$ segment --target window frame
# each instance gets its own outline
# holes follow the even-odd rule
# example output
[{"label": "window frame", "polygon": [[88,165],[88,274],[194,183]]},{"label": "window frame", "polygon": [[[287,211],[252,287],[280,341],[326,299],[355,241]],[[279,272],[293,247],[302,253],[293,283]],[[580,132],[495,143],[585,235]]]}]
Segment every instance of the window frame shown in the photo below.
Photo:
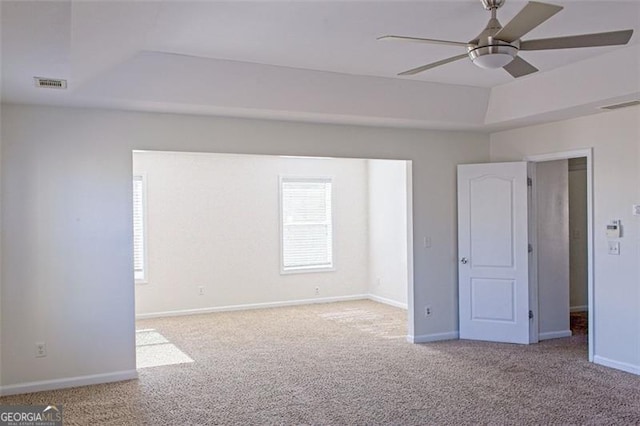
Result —
[{"label": "window frame", "polygon": [[[143,172],[141,173],[134,173],[132,177],[132,204],[134,199],[133,184],[138,177],[142,183],[141,189],[142,207],[142,228],[143,236],[142,265],[143,263],[142,277],[138,279],[135,267],[135,237],[132,242],[133,246],[133,254],[134,278],[135,284],[148,284],[149,280],[148,259],[148,228],[147,187],[147,174]],[[132,226],[134,226],[135,220],[135,216],[133,216],[133,207],[132,210]],[[132,237],[134,237],[133,233],[134,231],[132,228]]]},{"label": "window frame", "polygon": [[[335,214],[335,198],[336,200],[335,182],[333,176],[311,176],[289,175],[280,175],[278,180],[279,208],[279,224],[280,256],[280,274],[282,275],[311,273],[330,272],[336,271],[336,262],[335,233],[336,227]],[[327,266],[312,266],[290,267],[285,268],[284,263],[284,219],[283,200],[284,202],[283,183],[287,181],[298,182],[327,182],[331,184],[331,255],[331,265]]]}]

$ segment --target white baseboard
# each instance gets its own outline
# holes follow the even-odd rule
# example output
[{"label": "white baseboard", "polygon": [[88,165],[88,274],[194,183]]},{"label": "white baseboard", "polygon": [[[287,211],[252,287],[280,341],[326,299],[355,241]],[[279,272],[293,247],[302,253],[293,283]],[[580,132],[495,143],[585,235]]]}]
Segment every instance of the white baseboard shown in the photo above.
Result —
[{"label": "white baseboard", "polygon": [[577,306],[571,306],[570,308],[570,312],[579,312],[588,311],[588,305],[579,305]]},{"label": "white baseboard", "polygon": [[406,303],[402,303],[394,300],[371,294],[369,294],[368,297],[371,300],[380,303],[385,304],[406,310],[408,309],[408,305]]},{"label": "white baseboard", "polygon": [[4,386],[0,386],[0,396],[4,396],[28,393],[75,387],[92,385],[120,381],[129,380],[138,378],[137,370],[120,371],[118,372],[90,375],[41,381],[30,382]]},{"label": "white baseboard", "polygon": [[439,333],[434,334],[420,335],[413,336],[409,335],[407,337],[407,341],[411,343],[426,343],[439,341],[450,340],[454,340],[459,339],[459,333],[456,331],[453,332]]},{"label": "white baseboard", "polygon": [[607,367],[615,369],[624,371],[636,375],[640,375],[640,366],[635,365],[627,363],[617,361],[607,358],[595,355],[593,361],[595,363]]},{"label": "white baseboard", "polygon": [[572,335],[572,331],[570,330],[559,330],[561,331],[544,332],[540,332],[538,336],[538,341],[560,338],[571,337]]},{"label": "white baseboard", "polygon": [[221,312],[225,312],[243,310],[263,309],[280,307],[337,302],[370,299],[368,294],[330,297],[307,299],[302,299],[287,301],[234,305],[215,307],[192,309],[178,310],[140,314],[136,314],[136,319],[142,319],[166,317],[203,314]]}]

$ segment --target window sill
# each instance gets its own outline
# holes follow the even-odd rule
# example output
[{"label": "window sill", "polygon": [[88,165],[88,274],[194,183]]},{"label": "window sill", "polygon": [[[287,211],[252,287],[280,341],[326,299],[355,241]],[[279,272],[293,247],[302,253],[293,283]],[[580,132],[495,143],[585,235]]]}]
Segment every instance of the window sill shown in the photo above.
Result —
[{"label": "window sill", "polygon": [[313,267],[303,268],[281,269],[280,272],[281,275],[298,274],[313,273],[334,272],[337,270],[333,265],[329,267]]}]

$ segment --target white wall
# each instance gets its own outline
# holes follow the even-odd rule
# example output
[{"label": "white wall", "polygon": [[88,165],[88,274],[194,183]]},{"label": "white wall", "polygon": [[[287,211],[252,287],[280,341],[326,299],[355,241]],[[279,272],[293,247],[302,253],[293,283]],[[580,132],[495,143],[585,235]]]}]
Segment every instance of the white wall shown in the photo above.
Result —
[{"label": "white wall", "polygon": [[588,264],[587,227],[587,174],[585,165],[578,167],[573,167],[570,159],[569,164],[569,208],[570,240],[570,307],[576,311],[586,311],[588,307],[588,297],[587,293],[588,283]]},{"label": "white wall", "polygon": [[[160,152],[136,152],[133,156],[133,173],[146,175],[147,199],[148,284],[136,284],[136,314],[144,314],[323,298],[365,295],[368,291],[367,160],[347,159],[306,159],[269,156]],[[333,179],[334,262],[337,269],[329,272],[280,274],[279,180],[281,176],[327,176]],[[199,286],[204,287],[204,295],[199,295]],[[320,294],[314,294],[317,286]]]},{"label": "white wall", "polygon": [[[61,111],[62,122],[56,123],[56,115],[52,109],[14,108],[4,105],[2,119],[2,305],[2,385],[36,384],[48,386],[44,381],[82,376],[85,384],[93,375],[107,374],[98,380],[128,377],[135,372],[132,263],[131,154],[123,152],[120,140],[128,135],[113,130],[113,123],[100,126],[80,118],[77,111]],[[35,358],[35,342],[47,342],[47,358]],[[29,109],[34,115],[21,114]]]},{"label": "white wall", "polygon": [[538,287],[538,297],[539,339],[543,340],[551,338],[566,337],[571,335],[569,320],[569,298],[570,276],[569,245],[569,202],[568,179],[568,160],[557,160],[536,163],[536,191],[537,201],[536,206],[538,269],[537,273]]},{"label": "white wall", "polygon": [[[565,121],[495,133],[491,135],[491,161],[520,160],[529,155],[571,150],[593,147],[594,182],[594,284],[595,312],[593,312],[595,323],[595,361],[604,364],[640,374],[640,261],[640,217],[631,215],[631,205],[640,202],[640,107],[631,107],[615,111]],[[621,240],[621,254],[617,256],[608,255],[605,228],[610,219],[622,219],[625,235]]]},{"label": "white wall", "polygon": [[406,162],[387,160],[369,160],[368,167],[369,195],[368,199],[369,223],[369,292],[374,299],[389,301],[397,306],[406,306],[408,287],[407,262],[407,166]]},{"label": "white wall", "polygon": [[[132,264],[132,149],[149,150],[323,156],[412,160],[413,202],[413,282],[408,299],[410,310],[409,333],[413,341],[456,337],[457,323],[455,166],[460,163],[485,162],[489,157],[489,137],[483,134],[298,123],[84,109],[6,105],[2,111],[2,320],[2,392],[15,392],[26,389],[25,383],[36,382],[35,387],[70,385],[83,380],[112,381],[135,369],[134,334],[134,290]],[[34,341],[47,341],[48,357],[34,359]],[[428,234],[437,250],[427,251],[418,243]],[[422,314],[426,305],[441,307],[427,321]]]}]

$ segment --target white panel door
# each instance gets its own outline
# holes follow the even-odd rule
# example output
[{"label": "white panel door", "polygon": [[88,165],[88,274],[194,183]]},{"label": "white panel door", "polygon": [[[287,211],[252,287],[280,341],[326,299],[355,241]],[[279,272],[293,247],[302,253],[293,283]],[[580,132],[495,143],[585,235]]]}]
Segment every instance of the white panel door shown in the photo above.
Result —
[{"label": "white panel door", "polygon": [[529,344],[529,283],[527,162],[522,162],[462,165],[458,166],[459,325],[461,339],[467,339]]}]

